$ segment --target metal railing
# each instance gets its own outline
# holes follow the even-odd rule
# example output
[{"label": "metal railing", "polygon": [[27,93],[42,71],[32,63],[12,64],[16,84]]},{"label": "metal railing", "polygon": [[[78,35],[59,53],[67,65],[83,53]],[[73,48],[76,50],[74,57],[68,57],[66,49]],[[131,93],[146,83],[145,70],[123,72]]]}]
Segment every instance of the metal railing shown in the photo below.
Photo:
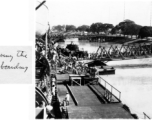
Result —
[{"label": "metal railing", "polygon": [[144,119],[151,119],[147,114],[143,112],[144,116]]},{"label": "metal railing", "polygon": [[[100,76],[96,76],[99,78],[100,81],[101,79],[100,83],[105,89],[105,94],[104,92],[105,97],[109,100],[112,100],[112,96],[116,96],[115,97],[120,103],[121,101],[121,92],[109,83],[101,77]],[[113,90],[114,91],[115,90],[118,94],[119,95],[114,94]],[[110,87],[108,90],[108,85]],[[103,84],[103,82],[104,82],[104,83]]]},{"label": "metal railing", "polygon": [[99,46],[99,47],[96,52],[96,56],[95,57],[99,59],[107,58],[108,59],[109,57],[109,60],[113,60],[117,59],[116,60],[120,59],[124,60],[127,59],[125,60],[130,59],[138,59],[143,58],[152,57],[151,54],[152,56],[152,43],[148,43],[144,42],[145,43],[139,43],[133,44],[123,45],[119,46],[121,45],[112,45],[108,47],[103,46]]}]

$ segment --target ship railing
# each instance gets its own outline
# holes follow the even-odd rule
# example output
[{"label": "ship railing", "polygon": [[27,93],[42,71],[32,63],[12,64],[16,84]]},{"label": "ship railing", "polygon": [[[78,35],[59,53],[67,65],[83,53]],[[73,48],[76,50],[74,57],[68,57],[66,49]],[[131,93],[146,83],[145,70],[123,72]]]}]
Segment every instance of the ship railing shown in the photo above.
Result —
[{"label": "ship railing", "polygon": [[151,119],[147,114],[143,112],[144,116],[144,119]]},{"label": "ship railing", "polygon": [[101,77],[98,75],[97,76],[100,82],[99,82],[104,88],[105,92],[104,96],[105,94],[105,97],[109,99],[110,101],[113,95],[120,103],[121,101],[121,92],[109,83]]}]

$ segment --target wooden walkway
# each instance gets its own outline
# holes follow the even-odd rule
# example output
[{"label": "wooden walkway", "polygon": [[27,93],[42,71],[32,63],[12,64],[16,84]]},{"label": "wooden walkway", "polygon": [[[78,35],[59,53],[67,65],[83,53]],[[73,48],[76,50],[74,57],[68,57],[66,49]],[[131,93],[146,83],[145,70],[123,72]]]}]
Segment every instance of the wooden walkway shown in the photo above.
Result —
[{"label": "wooden walkway", "polygon": [[92,92],[88,86],[70,86],[70,88],[78,102],[78,106],[87,106],[90,105],[88,106],[100,105],[101,104],[96,95]]},{"label": "wooden walkway", "polygon": [[[101,98],[105,98],[104,93],[105,95],[105,90],[99,85],[90,85],[90,86]],[[108,101],[108,99],[106,100],[105,101],[113,103],[119,103],[119,101],[120,100],[116,99],[116,97],[112,95],[111,100],[112,101]]]},{"label": "wooden walkway", "polygon": [[[76,106],[71,97],[70,104],[68,107],[69,120],[70,119],[91,119],[104,118],[108,119],[109,118],[124,118],[131,119],[133,118],[130,113],[126,111],[126,110],[122,108],[123,104],[121,103],[116,103],[102,104],[98,98],[92,91],[88,86],[70,86],[70,88],[71,90],[78,102],[78,106]],[[65,96],[67,90],[65,86],[61,85],[58,85],[59,93],[60,98],[63,99],[63,96]]]},{"label": "wooden walkway", "polygon": [[[104,92],[104,88],[99,86],[100,85],[89,85],[92,87],[97,90],[95,90],[93,91],[90,87],[85,85],[86,86],[69,86],[70,89],[73,94],[74,97],[78,103],[78,105],[76,105],[74,101],[70,95],[70,104],[71,105],[67,106],[69,119],[94,119],[101,118],[108,119],[112,118],[128,119],[133,119],[133,118],[130,112],[126,111],[123,107],[123,105],[120,101],[119,103],[115,98],[111,98],[113,99],[113,102],[108,103],[110,102],[103,103],[103,102],[99,97],[99,96],[103,97]],[[58,90],[58,94],[61,102],[65,97],[66,93],[68,90],[65,85],[61,84],[60,84],[57,85]],[[58,82],[59,81],[64,81],[64,80],[68,81],[69,79],[69,75],[67,74],[60,74],[62,75],[56,74]],[[95,93],[96,91],[96,95]],[[98,97],[97,95],[98,93]]]},{"label": "wooden walkway", "polygon": [[[58,87],[58,94],[60,98],[60,101],[64,101],[62,100],[65,99],[66,93],[68,91],[66,87],[67,86],[61,85],[56,86]],[[76,105],[75,104],[73,101],[71,96],[70,95],[70,99],[69,103],[71,107]]]}]

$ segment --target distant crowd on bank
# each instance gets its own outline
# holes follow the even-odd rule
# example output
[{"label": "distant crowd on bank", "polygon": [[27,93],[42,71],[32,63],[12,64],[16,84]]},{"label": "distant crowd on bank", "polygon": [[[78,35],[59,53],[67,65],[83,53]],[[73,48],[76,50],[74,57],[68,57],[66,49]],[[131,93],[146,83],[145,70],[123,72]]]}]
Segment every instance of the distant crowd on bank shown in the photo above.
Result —
[{"label": "distant crowd on bank", "polygon": [[61,46],[59,45],[54,45],[53,43],[49,43],[47,49],[48,50],[45,50],[46,48],[44,44],[40,42],[36,42],[36,52],[38,52],[40,56],[44,56],[47,57],[47,58],[50,63],[52,69],[61,68],[59,71],[62,73],[65,73],[67,71],[71,71],[76,74],[79,74],[83,72],[84,71],[84,67],[85,67],[83,62],[79,62],[82,60],[86,60],[93,59],[97,56],[96,55],[95,53],[91,53],[86,57],[82,57],[74,56],[70,54],[71,55],[67,56],[63,54],[62,54],[61,50]]}]

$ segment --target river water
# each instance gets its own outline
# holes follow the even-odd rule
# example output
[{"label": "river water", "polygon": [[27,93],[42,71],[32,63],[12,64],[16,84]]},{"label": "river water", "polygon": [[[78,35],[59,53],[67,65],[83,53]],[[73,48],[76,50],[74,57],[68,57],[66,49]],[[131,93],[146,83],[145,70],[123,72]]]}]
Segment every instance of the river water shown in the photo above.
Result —
[{"label": "river water", "polygon": [[[139,118],[144,118],[143,112],[145,112],[151,119],[152,117],[152,73],[151,75],[152,69],[152,58],[145,58],[143,59],[124,60],[122,61],[112,61],[107,63],[107,65],[111,66],[115,66],[116,71],[115,75],[102,75],[101,77],[111,84],[120,91],[121,91],[121,97],[122,103],[127,105],[130,109],[132,113],[137,114]],[[59,43],[60,45],[64,47],[72,41],[76,44],[79,45],[79,49],[82,50],[82,49],[89,52],[90,53],[95,53],[100,45],[107,47],[109,47],[109,44],[107,43],[92,43],[94,42],[89,43],[88,41],[80,41],[77,39],[68,39],[63,42]],[[128,65],[131,65],[131,67],[128,67]]]}]

